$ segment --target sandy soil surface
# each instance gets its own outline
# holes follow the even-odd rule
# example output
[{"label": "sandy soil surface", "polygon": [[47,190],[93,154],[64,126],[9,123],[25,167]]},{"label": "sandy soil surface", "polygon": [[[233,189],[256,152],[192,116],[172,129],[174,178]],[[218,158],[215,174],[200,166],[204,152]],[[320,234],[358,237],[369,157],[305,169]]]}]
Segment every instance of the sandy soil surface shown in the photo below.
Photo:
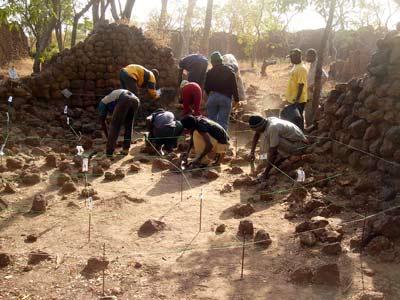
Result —
[{"label": "sandy soil surface", "polygon": [[[240,167],[244,173],[251,173],[251,166],[241,158],[214,170],[219,176],[214,181],[194,172],[185,173],[185,179],[181,174],[167,170],[159,171],[152,164],[154,158],[139,152],[144,143],[139,141],[128,156],[114,161],[109,171],[122,167],[127,174],[123,179],[109,182],[102,177],[96,178],[88,175],[88,182],[97,193],[92,211],[85,207],[85,198],[79,196],[86,183],[82,177],[76,182],[78,191],[67,194],[61,193],[55,182],[61,171],[44,166],[44,155],[34,156],[29,165],[38,167],[42,175],[41,183],[31,186],[19,185],[15,194],[0,193],[0,197],[9,207],[0,211],[0,252],[11,254],[14,263],[0,270],[0,299],[97,299],[102,296],[103,280],[102,272],[82,272],[91,257],[102,257],[104,249],[108,266],[105,270],[105,293],[123,299],[308,299],[351,299],[364,289],[383,291],[388,299],[400,299],[400,279],[399,257],[385,263],[364,254],[361,262],[360,254],[350,251],[350,239],[363,228],[363,221],[337,227],[340,223],[362,218],[365,211],[363,207],[354,207],[355,198],[346,192],[360,179],[368,176],[350,169],[327,156],[311,155],[306,161],[281,167],[283,172],[275,171],[266,189],[260,191],[257,186],[235,187],[232,192],[221,194],[222,188],[245,175],[232,173],[231,165]],[[343,208],[341,212],[327,218],[331,227],[343,232],[342,253],[333,257],[320,252],[324,244],[318,242],[312,249],[301,245],[295,231],[295,226],[317,214],[301,211],[302,203],[318,198],[326,204],[336,204]],[[291,272],[300,267],[308,266],[314,268],[327,263],[338,263],[341,283],[337,286],[311,284],[301,285],[289,281]],[[265,250],[253,244],[253,239],[249,237],[245,244],[243,280],[241,276],[243,239],[237,235],[239,222],[245,219],[252,221],[256,230],[263,229],[268,233],[273,243]],[[245,82],[257,82],[259,99],[276,90],[281,91],[285,84],[278,78],[286,72],[285,67],[271,68],[272,75],[261,82],[246,75]],[[293,201],[298,192],[291,177],[295,177],[294,170],[300,166],[304,168],[307,177],[306,186],[307,192],[294,209]],[[139,235],[139,227],[148,219],[165,222],[166,229],[148,236]],[[47,210],[41,214],[31,213],[32,197],[41,192],[48,201]],[[232,212],[232,207],[239,203],[251,203],[255,212],[246,217],[239,217]],[[28,254],[36,249],[48,253],[49,257],[38,264],[28,265]],[[248,130],[235,134],[234,139],[238,139],[237,149],[241,152],[252,136]],[[378,202],[378,194],[374,192],[359,193],[370,202]],[[138,173],[128,172],[133,162],[141,166]],[[1,174],[3,180],[11,180],[15,174],[5,172]],[[227,225],[224,233],[216,234],[215,229],[222,224]],[[26,237],[32,234],[37,235],[37,241],[28,244]],[[89,222],[91,216],[91,234],[88,242]],[[30,147],[25,147],[25,152],[31,156]],[[200,205],[202,199],[201,229],[200,224]],[[242,129],[233,124],[231,130]],[[369,209],[368,215],[377,210]],[[271,107],[268,101],[264,108]],[[65,160],[71,159],[67,153]]]}]

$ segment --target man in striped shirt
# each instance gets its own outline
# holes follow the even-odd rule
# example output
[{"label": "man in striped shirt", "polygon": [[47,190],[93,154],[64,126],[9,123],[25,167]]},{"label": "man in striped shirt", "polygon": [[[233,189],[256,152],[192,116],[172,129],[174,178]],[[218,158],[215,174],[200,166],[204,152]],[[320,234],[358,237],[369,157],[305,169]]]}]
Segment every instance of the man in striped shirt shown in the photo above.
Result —
[{"label": "man in striped shirt", "polygon": [[[140,100],[130,91],[123,89],[119,89],[112,92],[101,100],[99,104],[100,123],[107,138],[106,154],[109,156],[113,155],[116,145],[121,127],[124,126],[125,128],[123,148],[122,154],[127,155],[130,147],[131,141],[132,130],[134,118],[140,105]],[[107,129],[106,119],[108,114],[113,114],[109,128]]]},{"label": "man in striped shirt", "polygon": [[120,75],[119,73],[120,79],[121,87],[130,91],[135,94],[137,94],[139,88],[143,88],[148,90],[149,96],[153,99],[158,99],[159,97],[156,90],[156,83],[159,76],[159,72],[155,69],[149,70],[140,65],[130,64],[120,70]]}]

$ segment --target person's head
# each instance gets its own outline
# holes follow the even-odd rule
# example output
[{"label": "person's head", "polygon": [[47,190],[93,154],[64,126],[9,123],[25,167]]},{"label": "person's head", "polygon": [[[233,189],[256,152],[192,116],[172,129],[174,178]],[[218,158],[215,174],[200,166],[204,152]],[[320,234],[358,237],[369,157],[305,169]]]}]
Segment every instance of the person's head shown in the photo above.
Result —
[{"label": "person's head", "polygon": [[185,129],[192,130],[196,127],[197,121],[196,117],[195,117],[192,115],[188,115],[183,118],[182,117],[181,123]]},{"label": "person's head", "polygon": [[151,71],[155,77],[156,81],[158,81],[159,77],[159,71],[156,69],[152,69]]},{"label": "person's head", "polygon": [[213,66],[217,65],[222,64],[223,60],[223,58],[220,52],[218,51],[216,51],[212,53],[210,57],[211,62],[212,66]]},{"label": "person's head", "polygon": [[311,48],[307,50],[306,55],[306,60],[307,62],[312,63],[316,61],[317,57],[317,51],[315,49]]},{"label": "person's head", "polygon": [[264,131],[267,125],[267,121],[264,117],[257,115],[251,115],[248,122],[251,129],[255,131],[260,133]]},{"label": "person's head", "polygon": [[184,80],[183,79],[180,85],[180,89],[184,89],[182,88],[187,85],[189,82],[190,81]]},{"label": "person's head", "polygon": [[302,51],[300,49],[296,48],[290,51],[290,59],[292,64],[300,64],[302,61]]}]

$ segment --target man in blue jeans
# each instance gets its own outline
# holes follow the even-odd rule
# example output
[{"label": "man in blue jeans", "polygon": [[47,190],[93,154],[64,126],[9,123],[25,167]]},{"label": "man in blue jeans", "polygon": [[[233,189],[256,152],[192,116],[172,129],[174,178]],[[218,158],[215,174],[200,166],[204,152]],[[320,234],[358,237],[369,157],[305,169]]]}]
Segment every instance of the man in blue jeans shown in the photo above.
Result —
[{"label": "man in blue jeans", "polygon": [[207,72],[205,84],[205,91],[208,95],[207,108],[208,118],[218,123],[227,131],[228,129],[229,120],[232,107],[232,101],[233,99],[235,107],[239,102],[239,97],[237,84],[235,75],[232,69],[228,66],[223,64],[223,58],[220,52],[217,51],[212,53],[211,58],[212,69]]}]

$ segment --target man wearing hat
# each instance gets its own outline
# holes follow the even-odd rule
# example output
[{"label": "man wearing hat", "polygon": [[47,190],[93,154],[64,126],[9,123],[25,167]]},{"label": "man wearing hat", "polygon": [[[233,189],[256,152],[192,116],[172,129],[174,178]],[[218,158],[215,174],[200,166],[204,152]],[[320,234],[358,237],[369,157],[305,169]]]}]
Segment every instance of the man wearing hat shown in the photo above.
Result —
[{"label": "man wearing hat", "polygon": [[261,136],[264,138],[261,147],[261,155],[267,158],[268,164],[265,169],[260,178],[260,180],[266,180],[270,171],[274,165],[277,166],[291,156],[297,155],[301,155],[309,142],[301,130],[291,122],[274,117],[264,118],[260,116],[254,115],[249,118],[250,128],[256,132],[253,138],[251,153],[250,158],[253,162],[255,159],[255,150]]},{"label": "man wearing hat", "polygon": [[187,167],[201,167],[206,166],[210,163],[209,157],[210,155],[215,156],[214,165],[219,165],[221,162],[229,147],[229,135],[219,124],[205,117],[197,117],[190,115],[186,115],[181,121],[183,127],[191,132],[191,137],[190,146],[188,150],[186,158],[189,157],[191,150],[194,150],[196,157]]},{"label": "man wearing hat", "polygon": [[208,117],[222,126],[226,130],[228,130],[229,119],[232,107],[232,101],[233,99],[235,107],[239,102],[239,97],[237,84],[235,75],[232,69],[228,66],[223,64],[223,58],[220,52],[217,51],[212,53],[211,58],[212,69],[209,70],[206,75],[205,90],[208,96],[207,105],[207,109]]},{"label": "man wearing hat", "polygon": [[186,80],[183,80],[180,85],[181,91],[181,101],[183,105],[183,116],[189,115],[190,114],[196,116],[202,115],[200,108],[201,104],[202,96],[202,90],[200,86],[196,83],[194,82],[190,82]]},{"label": "man wearing hat", "polygon": [[308,78],[308,74],[307,69],[302,61],[302,53],[300,49],[294,49],[290,51],[290,58],[291,62],[294,66],[290,72],[286,95],[286,101],[293,105],[295,105],[299,112],[302,118],[302,124],[299,124],[302,131],[304,128],[304,122],[303,115],[304,109],[308,99],[307,84]]},{"label": "man wearing hat", "polygon": [[161,96],[157,94],[156,87],[156,83],[159,77],[159,73],[157,69],[152,69],[151,71],[147,69],[140,65],[130,64],[120,70],[120,75],[119,73],[121,88],[126,89],[130,91],[135,94],[137,94],[139,88],[143,88],[148,90],[149,96],[153,99],[157,99]]}]

